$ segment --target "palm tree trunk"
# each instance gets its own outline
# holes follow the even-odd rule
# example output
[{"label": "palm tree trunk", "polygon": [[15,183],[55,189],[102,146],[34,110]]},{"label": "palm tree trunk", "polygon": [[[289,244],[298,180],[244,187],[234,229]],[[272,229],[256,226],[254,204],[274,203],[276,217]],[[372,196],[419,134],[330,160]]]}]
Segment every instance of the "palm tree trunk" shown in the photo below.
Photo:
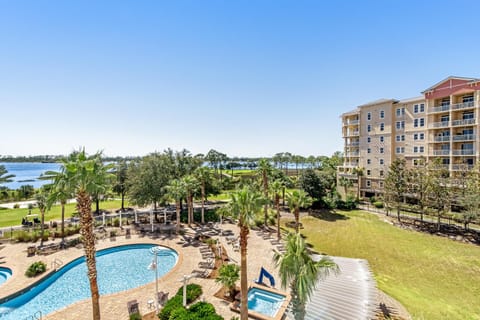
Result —
[{"label": "palm tree trunk", "polygon": [[280,228],[280,209],[279,204],[280,200],[278,194],[276,194],[275,197],[275,202],[277,213],[277,238],[280,242],[281,239]]},{"label": "palm tree trunk", "polygon": [[187,210],[188,226],[191,227],[191,208],[190,204],[191,198],[189,193],[187,196]]},{"label": "palm tree trunk", "polygon": [[64,245],[65,241],[65,234],[64,230],[65,220],[65,203],[63,200],[61,203],[61,215],[62,223],[61,228],[62,246]]},{"label": "palm tree trunk", "polygon": [[306,312],[305,309],[305,304],[301,302],[299,298],[298,293],[295,282],[292,282],[291,286],[292,298],[292,302],[294,314],[294,319],[297,320],[303,320],[305,317]]},{"label": "palm tree trunk", "polygon": [[125,211],[124,206],[124,201],[125,193],[123,190],[121,193],[121,208],[122,212]]},{"label": "palm tree trunk", "polygon": [[248,289],[247,266],[247,238],[249,230],[247,226],[241,226],[240,233],[240,240],[241,262],[241,299],[240,312],[241,320],[248,320],[248,301],[247,294]]},{"label": "palm tree trunk", "polygon": [[204,214],[204,210],[205,194],[205,182],[202,182],[201,195],[202,199],[201,216],[201,223],[203,224],[205,223]]},{"label": "palm tree trunk", "polygon": [[401,207],[397,206],[397,217],[399,223],[400,221],[400,208]]},{"label": "palm tree trunk", "polygon": [[[263,172],[263,181],[264,193],[265,199],[268,199],[268,182],[266,172]],[[268,206],[266,203],[264,206],[264,226],[266,227],[268,226],[267,222],[268,218]]]},{"label": "palm tree trunk", "polygon": [[45,214],[44,210],[41,210],[41,228],[40,243],[40,247],[44,246],[43,245],[44,231],[44,218]]},{"label": "palm tree trunk", "polygon": [[181,206],[181,202],[180,201],[176,201],[176,231],[177,235],[179,233],[180,223]]},{"label": "palm tree trunk", "polygon": [[93,316],[94,320],[100,320],[99,291],[97,281],[97,276],[95,252],[95,239],[93,229],[93,217],[91,211],[91,200],[88,194],[83,189],[77,193],[77,209],[80,214],[81,232],[83,239],[88,275],[90,286],[92,302]]},{"label": "palm tree trunk", "polygon": [[299,231],[299,208],[295,208],[294,212],[295,220],[295,231],[298,235]]}]

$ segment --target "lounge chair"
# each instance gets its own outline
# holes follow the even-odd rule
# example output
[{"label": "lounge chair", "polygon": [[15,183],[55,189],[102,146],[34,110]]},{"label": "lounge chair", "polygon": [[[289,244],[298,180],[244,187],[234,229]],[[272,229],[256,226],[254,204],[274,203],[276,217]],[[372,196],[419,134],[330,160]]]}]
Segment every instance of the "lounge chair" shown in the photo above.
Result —
[{"label": "lounge chair", "polygon": [[127,301],[127,306],[129,314],[130,315],[136,313],[140,314],[139,309],[139,305],[137,300],[132,300],[128,302]]}]

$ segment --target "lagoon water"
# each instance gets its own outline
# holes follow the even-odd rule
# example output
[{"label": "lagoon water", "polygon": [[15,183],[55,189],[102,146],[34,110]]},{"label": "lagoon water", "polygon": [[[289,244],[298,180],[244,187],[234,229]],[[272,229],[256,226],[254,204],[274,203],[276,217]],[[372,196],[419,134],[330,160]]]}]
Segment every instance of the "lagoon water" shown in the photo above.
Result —
[{"label": "lagoon water", "polygon": [[11,189],[17,189],[23,185],[33,185],[36,189],[47,183],[50,181],[38,180],[38,177],[42,174],[47,171],[57,171],[60,169],[60,165],[57,163],[48,163],[32,162],[18,163],[0,162],[0,165],[4,166],[8,172],[8,174],[14,174],[13,182],[9,183],[2,184],[2,185]]}]

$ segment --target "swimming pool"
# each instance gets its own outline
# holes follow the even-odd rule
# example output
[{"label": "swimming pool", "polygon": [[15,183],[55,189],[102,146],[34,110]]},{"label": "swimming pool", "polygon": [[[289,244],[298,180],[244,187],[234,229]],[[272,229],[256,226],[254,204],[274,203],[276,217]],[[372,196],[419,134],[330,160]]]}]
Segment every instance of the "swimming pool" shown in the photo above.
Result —
[{"label": "swimming pool", "polygon": [[0,285],[4,283],[7,279],[11,277],[12,273],[11,269],[4,267],[0,267]]},{"label": "swimming pool", "polygon": [[269,317],[275,317],[278,311],[284,302],[287,296],[268,291],[255,287],[248,290],[248,309]]},{"label": "swimming pool", "polygon": [[[76,302],[91,297],[89,284],[87,276],[87,269],[84,256],[69,263],[33,287],[28,291],[10,300],[0,304],[0,319],[4,320],[11,319],[24,319],[39,311],[45,315]],[[147,269],[154,256],[153,244],[136,244],[115,247],[98,251],[96,255],[98,287],[101,295],[109,294],[131,289],[155,281],[155,272]],[[172,269],[177,262],[179,256],[174,250],[162,247],[158,254],[158,275],[162,276]]]}]

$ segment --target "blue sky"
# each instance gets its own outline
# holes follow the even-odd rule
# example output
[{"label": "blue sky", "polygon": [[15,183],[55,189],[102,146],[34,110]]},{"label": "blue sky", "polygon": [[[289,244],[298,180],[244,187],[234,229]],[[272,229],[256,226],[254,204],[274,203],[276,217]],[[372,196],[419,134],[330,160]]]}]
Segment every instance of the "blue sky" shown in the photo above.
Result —
[{"label": "blue sky", "polygon": [[407,98],[420,95],[420,91],[451,75],[480,78],[479,40],[477,23],[480,1],[470,1],[253,1],[18,1],[0,0],[0,102],[2,138],[0,144],[0,155],[66,154],[83,145],[91,153],[100,150],[109,155],[143,155],[170,147],[175,150],[185,148],[194,153],[205,153],[212,148],[234,156],[268,156],[284,151],[304,155],[330,155],[342,147],[340,114],[364,103],[381,98]]}]

